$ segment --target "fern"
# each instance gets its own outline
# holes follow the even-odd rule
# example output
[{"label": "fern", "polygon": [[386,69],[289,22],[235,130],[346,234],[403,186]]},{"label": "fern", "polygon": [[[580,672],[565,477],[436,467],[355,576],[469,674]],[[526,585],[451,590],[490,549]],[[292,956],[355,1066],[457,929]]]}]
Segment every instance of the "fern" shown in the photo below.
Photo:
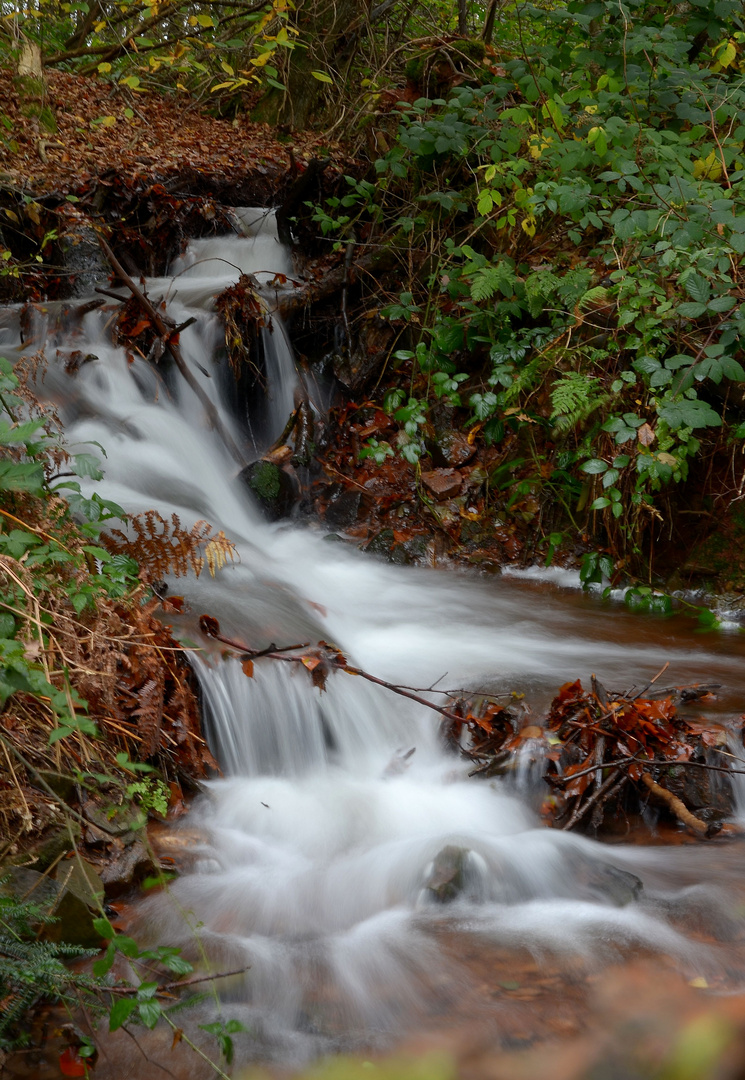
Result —
[{"label": "fern", "polygon": [[498,290],[508,297],[514,293],[515,275],[507,263],[503,262],[493,266],[482,267],[473,272],[470,289],[471,299],[475,302],[480,302],[492,298]]},{"label": "fern", "polygon": [[552,413],[550,422],[560,430],[567,431],[581,422],[601,403],[600,384],[597,378],[578,372],[571,371],[558,378],[551,391]]},{"label": "fern", "polygon": [[[0,1049],[7,1050],[24,1045],[28,1038],[21,1025],[29,1008],[41,999],[78,1005],[81,992],[87,999],[95,988],[95,981],[89,976],[69,970],[62,960],[95,955],[95,951],[37,938],[38,927],[56,921],[43,911],[42,905],[19,900],[11,895],[0,895]],[[10,876],[0,879],[0,889],[6,887]]]},{"label": "fern", "polygon": [[185,576],[191,569],[198,577],[206,564],[212,576],[229,561],[234,561],[236,553],[235,546],[221,531],[213,534],[211,525],[203,520],[197,521],[190,530],[184,529],[177,515],[173,513],[169,522],[156,511],[151,510],[129,518],[129,525],[135,536],[129,536],[118,529],[113,529],[103,539],[108,549],[117,555],[124,555],[137,560],[144,578],[153,581],[168,575]]}]

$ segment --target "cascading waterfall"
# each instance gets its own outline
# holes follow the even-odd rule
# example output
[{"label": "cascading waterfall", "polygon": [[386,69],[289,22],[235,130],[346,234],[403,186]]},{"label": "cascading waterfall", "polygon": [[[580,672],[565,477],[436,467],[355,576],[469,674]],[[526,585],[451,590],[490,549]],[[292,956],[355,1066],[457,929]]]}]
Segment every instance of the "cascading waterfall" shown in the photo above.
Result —
[{"label": "cascading waterfall", "polygon": [[[606,847],[579,836],[541,829],[532,805],[507,784],[467,781],[465,766],[440,749],[434,713],[339,672],[322,695],[297,666],[257,661],[254,679],[245,678],[239,663],[206,654],[194,661],[204,690],[211,740],[225,772],[190,813],[186,827],[197,830],[190,871],[144,905],[142,933],[183,947],[187,955],[218,970],[249,969],[225,982],[226,1013],[245,1021],[251,1034],[237,1040],[238,1054],[300,1060],[327,1047],[394,1034],[442,1002],[442,980],[468,981],[467,970],[445,959],[437,941],[445,931],[470,935],[484,944],[526,948],[589,963],[636,945],[666,953],[697,974],[718,968],[718,950],[687,937],[686,928],[698,924],[723,937],[731,936],[737,918],[724,876],[706,883],[709,852]],[[391,567],[323,540],[321,532],[262,521],[228,451],[205,425],[201,404],[188,386],[110,344],[106,313],[90,311],[72,337],[57,308],[38,309],[23,344],[16,316],[7,312],[0,347],[8,357],[45,350],[49,363],[43,390],[61,406],[70,445],[95,441],[106,447],[104,494],[135,513],[155,506],[163,514],[177,513],[186,526],[203,517],[238,544],[240,564],[188,584],[185,595],[193,611],[218,617],[225,633],[259,646],[323,639],[336,642],[360,666],[386,679],[411,685],[523,690],[539,704],[561,682],[596,672],[607,685],[624,687],[651,677],[669,660],[668,682],[721,681],[732,689],[721,705],[725,713],[741,711],[743,646],[738,638],[695,638],[687,628],[615,612],[611,619],[589,598],[530,580],[486,579]],[[288,254],[277,241],[271,214],[236,210],[243,235],[193,241],[168,278],[148,282],[149,296],[165,296],[175,321],[196,320],[180,337],[183,355],[237,442],[242,436],[222,401],[215,364],[222,333],[213,298],[245,272],[271,292],[275,274],[292,275]],[[270,404],[264,443],[280,432],[292,407],[297,380],[286,335],[278,322],[265,332]],[[465,888],[452,905],[434,904],[427,886],[428,867],[447,849],[462,853]],[[95,356],[72,377],[65,373],[65,360],[74,349]]]}]

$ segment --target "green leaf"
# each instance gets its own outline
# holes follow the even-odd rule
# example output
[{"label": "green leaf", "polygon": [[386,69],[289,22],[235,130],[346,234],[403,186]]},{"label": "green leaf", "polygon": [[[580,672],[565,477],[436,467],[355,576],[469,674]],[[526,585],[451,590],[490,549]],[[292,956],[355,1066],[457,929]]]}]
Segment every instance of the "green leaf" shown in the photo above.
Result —
[{"label": "green leaf", "polygon": [[698,318],[707,312],[707,304],[700,302],[683,302],[678,306],[677,311],[683,318]]},{"label": "green leaf", "polygon": [[709,283],[700,275],[693,273],[685,280],[685,288],[694,301],[705,303],[709,300],[711,290]]},{"label": "green leaf", "polygon": [[320,82],[329,84],[333,84],[333,80],[327,73],[320,71],[316,70],[312,70],[311,74],[314,78]]},{"label": "green leaf", "polygon": [[598,475],[604,473],[609,468],[608,463],[600,459],[590,459],[582,464],[581,467],[582,471],[594,475]]},{"label": "green leaf", "polygon": [[128,1019],[137,1007],[137,1003],[134,998],[124,997],[115,1001],[109,1012],[109,1032],[117,1031]]},{"label": "green leaf", "polygon": [[41,495],[43,491],[44,479],[44,473],[41,464],[30,462],[15,463],[7,460],[0,462],[0,490],[11,491],[24,491],[37,495]]},{"label": "green leaf", "polygon": [[598,510],[603,509],[611,505],[610,499],[603,496],[596,498],[590,507],[590,510]]},{"label": "green leaf", "polygon": [[666,421],[672,430],[677,430],[684,427],[695,428],[721,426],[722,420],[718,413],[707,403],[698,399],[691,400],[683,398],[678,400],[674,399],[666,399],[658,405],[658,411],[660,418]]},{"label": "green leaf", "polygon": [[143,1024],[149,1029],[153,1029],[157,1024],[162,1012],[160,1004],[156,1001],[144,1001],[139,1003],[139,1014]]},{"label": "green leaf", "polygon": [[98,918],[93,920],[92,924],[96,932],[100,934],[101,937],[108,941],[114,940],[116,932],[107,918]]}]

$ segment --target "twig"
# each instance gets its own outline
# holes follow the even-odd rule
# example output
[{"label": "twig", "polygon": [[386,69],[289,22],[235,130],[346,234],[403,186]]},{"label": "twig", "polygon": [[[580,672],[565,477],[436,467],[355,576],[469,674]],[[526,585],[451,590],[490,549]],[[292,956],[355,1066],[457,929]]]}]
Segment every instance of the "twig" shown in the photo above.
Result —
[{"label": "twig", "polygon": [[[180,989],[201,983],[234,976],[244,973],[250,969],[250,965],[243,968],[231,971],[205,975],[186,980],[178,980],[159,985],[157,989],[156,994],[175,989]],[[115,994],[128,995],[137,993],[140,987],[127,986],[125,987],[106,987],[104,992]]]},{"label": "twig", "polygon": [[710,835],[710,826],[691,812],[679,798],[653,780],[649,773],[642,773],[641,780],[650,792],[666,804],[675,816],[692,831],[698,835],[706,837]]},{"label": "twig", "polygon": [[[615,769],[605,781],[595,792],[590,798],[583,803],[578,803],[575,807],[570,819],[561,828],[566,831],[570,829],[582,819],[586,814],[606,793],[610,796],[610,790],[619,778],[620,769]],[[620,781],[619,786],[627,780],[627,776],[620,776]]]}]

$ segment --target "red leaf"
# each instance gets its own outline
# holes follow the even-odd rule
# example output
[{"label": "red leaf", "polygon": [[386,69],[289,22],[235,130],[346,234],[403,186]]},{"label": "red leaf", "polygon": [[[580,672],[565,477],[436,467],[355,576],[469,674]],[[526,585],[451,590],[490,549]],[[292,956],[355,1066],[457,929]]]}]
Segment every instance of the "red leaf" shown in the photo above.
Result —
[{"label": "red leaf", "polygon": [[79,1055],[76,1048],[68,1047],[61,1054],[59,1060],[59,1068],[63,1076],[70,1077],[85,1077],[89,1075],[87,1063]]}]

